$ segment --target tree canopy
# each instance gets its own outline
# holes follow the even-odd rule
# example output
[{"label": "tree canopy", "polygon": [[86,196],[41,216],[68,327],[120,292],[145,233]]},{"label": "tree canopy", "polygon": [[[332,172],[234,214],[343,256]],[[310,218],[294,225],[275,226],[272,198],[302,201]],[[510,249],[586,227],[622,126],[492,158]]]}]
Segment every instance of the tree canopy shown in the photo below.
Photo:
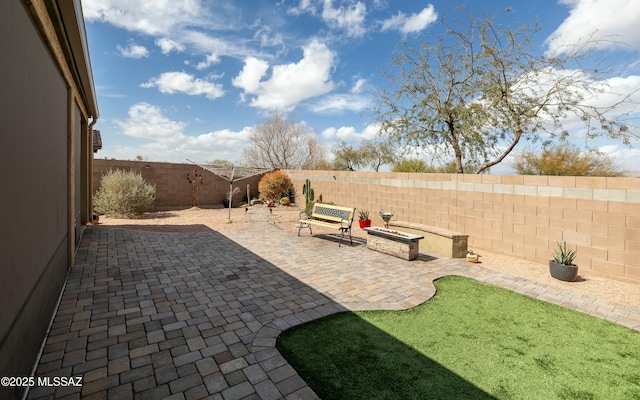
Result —
[{"label": "tree canopy", "polygon": [[259,168],[280,169],[313,169],[324,160],[325,150],[312,133],[306,131],[303,125],[285,117],[277,111],[273,116],[263,123],[256,126],[249,143],[243,152],[244,163],[248,166]]},{"label": "tree canopy", "polygon": [[[441,21],[445,32],[435,41],[417,44],[407,41],[398,46],[392,55],[392,71],[384,74],[391,85],[379,97],[376,114],[381,123],[381,134],[387,135],[402,146],[416,146],[430,152],[435,159],[455,159],[457,173],[464,173],[465,164],[477,164],[476,174],[502,162],[522,140],[551,142],[568,137],[569,133],[564,124],[570,116],[580,120],[586,139],[605,136],[627,143],[634,137],[622,112],[616,117],[610,117],[617,108],[628,100],[631,94],[613,94],[608,91],[605,78],[607,70],[598,66],[590,69],[585,66],[600,39],[588,38],[568,48],[556,49],[544,54],[534,47],[532,39],[540,30],[538,26],[526,24],[508,28],[498,24],[491,18],[470,16],[468,23]],[[605,92],[614,100],[603,107],[593,100]]]},{"label": "tree canopy", "polygon": [[583,152],[577,147],[564,144],[560,144],[546,147],[542,151],[526,150],[521,152],[512,164],[517,173],[523,175],[545,175],[568,176],[602,176],[607,177],[624,176],[625,173],[617,167],[611,158],[597,152],[591,151]]},{"label": "tree canopy", "polygon": [[[402,158],[394,163],[391,170],[393,172],[409,172],[416,173],[414,172],[429,173],[456,173],[456,164],[454,160],[438,166],[427,164],[425,160],[414,158]],[[465,174],[477,170],[478,167],[471,164],[465,164]],[[487,172],[488,170],[483,171]]]},{"label": "tree canopy", "polygon": [[333,148],[334,154],[333,169],[338,170],[355,171],[356,169],[366,165],[367,161],[364,153],[354,146],[344,141],[339,141],[334,144]]},{"label": "tree canopy", "polygon": [[341,141],[334,144],[334,157],[333,168],[337,170],[346,170],[353,171],[359,168],[368,167],[377,172],[384,165],[393,163],[396,156],[396,147],[389,141],[377,141],[367,140],[356,146],[349,144],[345,141]]}]

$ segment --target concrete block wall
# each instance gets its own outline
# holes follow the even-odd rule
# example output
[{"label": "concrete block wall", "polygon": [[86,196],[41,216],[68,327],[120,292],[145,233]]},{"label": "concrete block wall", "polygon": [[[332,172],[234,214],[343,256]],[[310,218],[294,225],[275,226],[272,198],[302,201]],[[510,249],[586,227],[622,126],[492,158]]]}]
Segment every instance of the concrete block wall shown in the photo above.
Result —
[{"label": "concrete block wall", "polygon": [[[146,182],[156,185],[156,200],[155,205],[156,209],[182,207],[187,208],[191,207],[191,185],[186,178],[188,172],[192,178],[194,168],[203,175],[204,183],[200,192],[198,202],[198,207],[206,207],[221,206],[229,190],[229,182],[224,179],[193,164],[164,163],[154,162],[94,159],[93,168],[93,188],[94,194],[99,189],[101,176],[111,169],[118,169],[131,170],[141,173]],[[241,204],[246,195],[246,187],[248,183],[254,196],[257,192],[257,188],[261,175],[235,182],[233,187],[240,187],[240,193],[233,197],[233,205]]]},{"label": "concrete block wall", "polygon": [[477,251],[485,250],[545,263],[549,260],[557,241],[566,240],[569,245],[578,249],[577,265],[595,275],[640,284],[640,178],[561,177],[547,176],[428,174],[286,170],[296,187],[297,203],[303,206],[302,187],[306,178],[310,179],[316,198],[346,206],[368,209],[374,225],[383,225],[377,213],[380,209],[396,212],[393,219],[435,226],[469,235],[469,247]]}]

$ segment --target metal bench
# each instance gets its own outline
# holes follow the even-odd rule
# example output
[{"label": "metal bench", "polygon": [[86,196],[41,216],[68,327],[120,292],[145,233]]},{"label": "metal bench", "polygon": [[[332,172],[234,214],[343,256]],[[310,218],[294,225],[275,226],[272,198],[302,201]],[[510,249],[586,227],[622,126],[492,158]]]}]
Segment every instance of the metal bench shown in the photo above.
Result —
[{"label": "metal bench", "polygon": [[300,212],[298,224],[298,236],[300,236],[300,231],[305,228],[309,229],[311,234],[313,234],[311,225],[313,225],[340,230],[341,234],[339,244],[339,248],[346,233],[349,235],[350,243],[352,244],[351,228],[355,213],[356,208],[351,208],[321,203],[315,203],[311,211],[311,215],[307,215],[305,211]]}]

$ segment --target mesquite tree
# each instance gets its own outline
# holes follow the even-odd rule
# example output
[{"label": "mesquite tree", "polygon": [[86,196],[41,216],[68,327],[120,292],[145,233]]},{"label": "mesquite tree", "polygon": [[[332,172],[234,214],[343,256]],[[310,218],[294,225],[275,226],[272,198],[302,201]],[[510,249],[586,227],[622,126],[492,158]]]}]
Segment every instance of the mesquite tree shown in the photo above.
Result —
[{"label": "mesquite tree", "polygon": [[[445,26],[444,33],[435,41],[416,44],[407,41],[400,45],[392,55],[392,71],[384,74],[392,85],[379,96],[376,114],[382,124],[381,133],[404,146],[416,146],[428,151],[437,159],[455,159],[457,173],[463,173],[466,162],[479,165],[475,172],[480,173],[501,162],[521,141],[544,142],[566,139],[570,135],[563,125],[570,116],[582,122],[586,138],[605,136],[627,143],[634,137],[623,112],[612,118],[618,106],[630,100],[631,93],[614,95],[606,85],[607,70],[600,64],[588,69],[587,63],[594,60],[594,49],[605,40],[590,37],[574,45],[541,53],[532,40],[540,28],[524,24],[509,28],[496,24],[492,18],[471,18],[461,30],[459,20]],[[604,93],[615,100],[602,106],[596,100]]]}]

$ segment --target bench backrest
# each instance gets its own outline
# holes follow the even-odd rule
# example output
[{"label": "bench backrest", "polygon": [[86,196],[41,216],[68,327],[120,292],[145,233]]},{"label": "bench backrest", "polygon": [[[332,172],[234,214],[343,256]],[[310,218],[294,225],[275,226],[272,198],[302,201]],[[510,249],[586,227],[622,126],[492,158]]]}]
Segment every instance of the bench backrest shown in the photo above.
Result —
[{"label": "bench backrest", "polygon": [[315,203],[312,209],[311,217],[330,221],[341,222],[343,219],[348,221],[349,225],[350,226],[354,218],[356,208],[345,207],[321,203]]}]

